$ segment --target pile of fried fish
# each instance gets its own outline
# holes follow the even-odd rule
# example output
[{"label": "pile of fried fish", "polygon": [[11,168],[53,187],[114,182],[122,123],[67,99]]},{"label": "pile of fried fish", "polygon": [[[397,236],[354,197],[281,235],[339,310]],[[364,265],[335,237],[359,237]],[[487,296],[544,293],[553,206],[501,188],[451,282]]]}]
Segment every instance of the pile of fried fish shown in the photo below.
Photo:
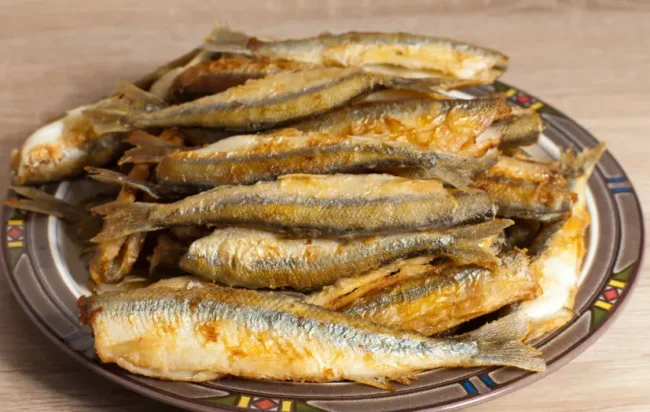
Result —
[{"label": "pile of fried fish", "polygon": [[[392,381],[407,385],[417,372],[433,368],[508,365],[536,372],[546,365],[530,342],[570,321],[590,217],[584,200],[587,180],[604,149],[603,145],[577,153],[569,149],[556,161],[534,161],[523,148],[536,143],[543,125],[537,112],[512,106],[499,93],[472,99],[454,98],[451,90],[492,83],[507,69],[508,58],[497,51],[452,40],[412,34],[357,32],[292,40],[259,39],[218,26],[200,46],[132,84],[121,82],[116,93],[98,102],[69,111],[64,117],[37,130],[13,155],[12,172],[17,197],[7,202],[13,207],[53,215],[79,225],[78,237],[86,243],[92,295],[79,298],[81,322],[92,327],[98,357],[138,374],[170,380],[205,381],[229,375],[256,379],[326,382],[349,380],[390,390]],[[32,186],[83,175],[121,190],[108,204],[70,204]]]}]

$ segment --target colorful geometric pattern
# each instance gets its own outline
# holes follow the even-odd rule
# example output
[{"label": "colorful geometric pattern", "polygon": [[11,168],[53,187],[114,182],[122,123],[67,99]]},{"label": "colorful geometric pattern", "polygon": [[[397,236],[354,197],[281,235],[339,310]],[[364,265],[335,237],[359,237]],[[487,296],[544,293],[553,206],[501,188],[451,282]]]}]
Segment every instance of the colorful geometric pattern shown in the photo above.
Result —
[{"label": "colorful geometric pattern", "polygon": [[633,264],[619,272],[614,274],[609,280],[599,296],[594,302],[592,310],[592,318],[591,329],[593,330],[604,321],[608,314],[615,306],[619,300],[619,299],[625,292],[630,276],[636,271],[636,264]]},{"label": "colorful geometric pattern", "polygon": [[565,117],[562,113],[547,105],[535,97],[524,92],[499,82],[495,82],[493,87],[494,87],[495,92],[503,93],[508,99],[508,101],[514,105],[524,108],[561,117]]},{"label": "colorful geometric pattern", "polygon": [[205,398],[201,399],[204,402],[230,406],[246,410],[250,410],[276,412],[322,412],[322,409],[317,408],[299,400],[260,397],[244,394],[231,394],[226,396]]},{"label": "colorful geometric pattern", "polygon": [[608,185],[613,194],[626,193],[631,192],[630,182],[624,177],[610,177],[607,181]]}]

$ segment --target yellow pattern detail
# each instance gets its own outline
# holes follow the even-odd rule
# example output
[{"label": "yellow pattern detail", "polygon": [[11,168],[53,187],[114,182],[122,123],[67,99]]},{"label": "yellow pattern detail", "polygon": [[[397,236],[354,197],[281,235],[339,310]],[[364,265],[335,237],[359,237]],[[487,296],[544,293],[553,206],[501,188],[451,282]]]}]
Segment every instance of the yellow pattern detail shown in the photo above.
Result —
[{"label": "yellow pattern detail", "polygon": [[7,223],[8,226],[19,226],[23,225],[24,220],[8,220]]},{"label": "yellow pattern detail", "polygon": [[242,408],[246,408],[248,407],[250,403],[251,397],[242,395],[240,398],[237,406]]},{"label": "yellow pattern detail", "polygon": [[602,309],[609,310],[611,309],[612,305],[613,304],[609,303],[599,300],[598,299],[595,303],[595,306]]},{"label": "yellow pattern detail", "polygon": [[535,102],[528,108],[532,110],[537,110],[543,106],[543,103],[539,102]]},{"label": "yellow pattern detail", "polygon": [[510,89],[505,92],[505,93],[507,97],[511,97],[515,95],[518,92],[514,89]]},{"label": "yellow pattern detail", "polygon": [[23,241],[11,241],[7,244],[9,248],[23,247]]},{"label": "yellow pattern detail", "polygon": [[610,286],[622,289],[624,289],[627,283],[616,280],[610,280],[609,284]]},{"label": "yellow pattern detail", "polygon": [[281,412],[291,412],[292,401],[288,400],[283,400],[281,404],[282,405],[281,410]]}]

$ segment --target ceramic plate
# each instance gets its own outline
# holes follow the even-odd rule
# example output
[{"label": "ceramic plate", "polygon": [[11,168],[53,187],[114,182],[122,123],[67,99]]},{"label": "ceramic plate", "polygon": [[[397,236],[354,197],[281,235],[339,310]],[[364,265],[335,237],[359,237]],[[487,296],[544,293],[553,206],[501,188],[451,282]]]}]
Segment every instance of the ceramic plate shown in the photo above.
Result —
[{"label": "ceramic plate", "polygon": [[[133,375],[114,366],[100,364],[94,352],[92,334],[87,328],[79,326],[76,299],[86,293],[87,271],[79,258],[79,250],[67,234],[65,224],[55,218],[5,209],[2,221],[7,234],[2,241],[3,257],[9,282],[18,301],[33,320],[60,348],[97,373],[132,390],[170,404],[192,410],[254,410],[286,412],[346,411],[370,410],[375,411],[444,410],[463,407],[493,398],[533,382],[571,360],[597,339],[620,310],[636,282],[643,245],[643,223],[639,201],[623,169],[609,153],[604,154],[589,183],[588,204],[593,221],[588,236],[588,252],[583,268],[580,287],[575,306],[576,316],[569,324],[540,340],[537,344],[548,364],[546,372],[534,374],[511,368],[440,369],[423,373],[412,386],[401,386],[393,393],[353,383],[315,384],[253,381],[232,378],[201,384],[161,381]],[[562,148],[573,146],[579,149],[596,146],[597,140],[575,122],[535,97],[502,83],[471,90],[472,96],[497,91],[505,93],[512,103],[539,111],[546,123],[544,135],[533,151],[536,156],[556,158]],[[46,187],[61,198],[78,201],[96,190],[96,183],[81,179]]]}]

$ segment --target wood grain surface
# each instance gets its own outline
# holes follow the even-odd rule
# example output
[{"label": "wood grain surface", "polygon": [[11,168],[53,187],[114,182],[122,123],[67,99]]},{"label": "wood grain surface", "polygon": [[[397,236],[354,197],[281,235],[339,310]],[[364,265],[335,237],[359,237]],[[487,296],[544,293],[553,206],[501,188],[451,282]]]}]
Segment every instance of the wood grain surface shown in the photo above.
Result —
[{"label": "wood grain surface", "polygon": [[[646,209],[650,203],[650,80],[650,1],[540,1],[524,0],[431,2],[414,0],[362,0],[210,1],[162,1],[158,0],[62,1],[0,0],[0,161],[2,171],[0,193],[5,193],[10,149],[18,146],[38,125],[67,109],[95,100],[112,89],[117,79],[132,79],[192,47],[206,35],[215,21],[258,34],[282,37],[311,35],[325,31],[362,30],[407,31],[453,37],[499,49],[511,57],[511,66],[503,80],[539,96],[577,120],[607,145],[629,174]],[[470,410],[475,411],[650,411],[650,391],[647,387],[650,365],[650,283],[647,259],[639,285],[619,319],[595,345],[562,369],[528,387]],[[71,360],[48,341],[24,315],[0,275],[0,410],[169,410],[166,406],[131,393],[97,376]]]}]

